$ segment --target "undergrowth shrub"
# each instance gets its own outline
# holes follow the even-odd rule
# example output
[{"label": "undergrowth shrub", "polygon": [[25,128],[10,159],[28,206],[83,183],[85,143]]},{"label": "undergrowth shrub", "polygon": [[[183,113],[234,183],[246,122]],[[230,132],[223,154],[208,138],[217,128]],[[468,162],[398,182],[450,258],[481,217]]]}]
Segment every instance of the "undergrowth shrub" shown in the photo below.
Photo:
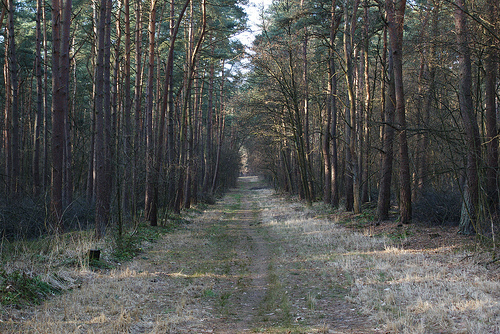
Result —
[{"label": "undergrowth shrub", "polygon": [[[21,200],[4,199],[0,201],[0,237],[10,240],[33,239],[46,235],[49,231],[48,220],[49,218],[48,203],[42,195],[38,198],[25,196]],[[91,228],[94,222],[94,207],[87,204],[83,197],[78,197],[64,210],[63,221],[65,231],[85,230]]]},{"label": "undergrowth shrub", "polygon": [[216,197],[212,194],[204,192],[200,192],[199,194],[198,192],[198,201],[201,203],[209,205],[214,205],[216,202]]},{"label": "undergrowth shrub", "polygon": [[0,205],[0,233],[1,237],[11,240],[25,238],[29,239],[41,236],[46,233],[44,204],[29,197],[26,197],[18,201],[10,200],[3,200]]},{"label": "undergrowth shrub", "polygon": [[434,225],[439,225],[456,224],[460,221],[461,203],[460,193],[447,191],[430,190],[421,194],[413,203],[413,217],[417,220]]}]

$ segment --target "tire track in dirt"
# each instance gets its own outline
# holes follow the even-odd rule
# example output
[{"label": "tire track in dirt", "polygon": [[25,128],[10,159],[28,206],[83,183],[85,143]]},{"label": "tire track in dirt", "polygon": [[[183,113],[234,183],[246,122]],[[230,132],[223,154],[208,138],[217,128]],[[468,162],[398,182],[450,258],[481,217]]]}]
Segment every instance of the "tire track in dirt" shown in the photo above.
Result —
[{"label": "tire track in dirt", "polygon": [[235,284],[228,301],[228,308],[224,311],[225,315],[213,322],[214,332],[223,334],[228,333],[238,333],[252,331],[261,321],[263,309],[269,285],[269,268],[272,257],[268,244],[264,237],[260,226],[258,209],[253,199],[251,186],[255,185],[255,179],[250,182],[242,180],[235,196],[239,198],[238,208],[229,220],[227,226],[230,237],[237,241],[234,247],[236,262],[244,263],[244,269],[241,265],[232,269]]},{"label": "tire track in dirt", "polygon": [[318,248],[316,255],[310,254],[303,247],[299,241],[308,232],[301,229],[291,231],[286,228],[273,226],[300,219],[303,208],[298,204],[289,209],[274,206],[279,203],[286,206],[285,202],[276,201],[272,191],[261,188],[262,184],[256,179],[247,179],[241,178],[238,189],[220,203],[221,207],[231,205],[231,197],[238,197],[239,204],[233,215],[226,220],[227,233],[236,241],[233,245],[235,252],[232,263],[240,263],[243,258],[246,262],[245,272],[238,271],[237,266],[233,266],[231,273],[234,278],[233,285],[229,285],[225,282],[219,282],[219,288],[231,293],[221,317],[206,323],[207,332],[224,334],[257,332],[268,333],[330,333],[355,334],[378,333],[367,317],[360,314],[357,307],[345,300],[352,283],[347,273],[340,271],[334,273],[321,261],[313,260],[316,256],[321,257],[322,250]]}]

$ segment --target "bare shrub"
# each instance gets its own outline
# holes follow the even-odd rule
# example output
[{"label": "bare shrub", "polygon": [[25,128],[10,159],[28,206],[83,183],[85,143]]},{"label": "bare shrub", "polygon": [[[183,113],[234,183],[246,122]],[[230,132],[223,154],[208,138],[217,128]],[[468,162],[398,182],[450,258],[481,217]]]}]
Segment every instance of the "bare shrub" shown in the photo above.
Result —
[{"label": "bare shrub", "polygon": [[413,216],[416,220],[434,225],[451,224],[458,224],[460,219],[461,205],[461,199],[459,193],[451,191],[445,191],[430,190],[419,195],[413,204]]}]

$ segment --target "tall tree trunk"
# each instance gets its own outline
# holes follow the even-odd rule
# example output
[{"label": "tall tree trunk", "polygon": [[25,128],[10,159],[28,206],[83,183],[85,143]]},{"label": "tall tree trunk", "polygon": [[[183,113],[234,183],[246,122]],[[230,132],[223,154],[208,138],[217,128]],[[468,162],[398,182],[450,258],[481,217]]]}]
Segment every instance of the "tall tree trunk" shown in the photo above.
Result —
[{"label": "tall tree trunk", "polygon": [[153,133],[153,98],[154,80],[155,50],[155,38],[156,16],[156,0],[152,0],[150,14],[148,31],[149,35],[149,47],[148,70],[148,78],[146,92],[146,110],[145,114],[146,120],[145,124],[146,132],[146,181],[145,204],[144,215],[145,213],[145,219],[150,222],[151,226],[157,226],[157,202],[158,190],[157,180],[158,178],[155,174],[159,172],[155,168],[155,153]]},{"label": "tall tree trunk", "polygon": [[[91,125],[91,136],[89,154],[88,170],[87,177],[86,200],[88,205],[92,205],[95,200],[95,173],[94,173],[96,166],[96,124],[97,118],[96,114],[97,92],[98,81],[97,70],[97,46],[94,42],[92,45],[93,85],[92,89],[92,100]],[[93,19],[93,28],[94,36],[97,36],[98,32],[98,13],[97,2],[92,2]]]},{"label": "tall tree trunk", "polygon": [[332,116],[330,133],[331,141],[331,162],[332,166],[331,171],[331,186],[332,188],[331,203],[333,207],[337,207],[339,204],[339,172],[338,161],[337,120],[338,116],[337,99],[337,74],[335,66],[335,59],[333,56],[335,53],[335,39],[341,20],[341,14],[336,18],[336,1],[332,1],[330,29],[330,47],[329,51],[331,55],[329,59],[329,105],[331,112],[331,118]]},{"label": "tall tree trunk", "polygon": [[43,11],[42,0],[37,0],[36,17],[36,44],[35,67],[35,73],[37,85],[36,112],[35,128],[33,132],[34,136],[32,172],[33,182],[33,192],[37,197],[40,193],[42,188],[42,183],[40,170],[41,144],[41,131],[43,124],[43,116],[44,112],[43,99],[43,89],[42,66],[42,9]]},{"label": "tall tree trunk", "polygon": [[[167,108],[169,114],[168,135],[169,137],[167,143],[167,159],[173,158],[173,111],[173,83],[172,79],[173,75],[173,66],[175,45],[180,25],[189,4],[191,0],[186,0],[183,7],[180,12],[175,25],[171,24],[171,37],[166,70],[165,88],[163,94],[163,103],[160,112],[158,136],[158,140],[156,148],[156,156],[155,169],[159,171],[163,161],[164,143],[165,124],[167,112]],[[171,169],[173,161],[169,161],[169,169],[167,173],[172,173]],[[171,7],[171,15],[173,15],[173,7]],[[152,183],[157,184],[158,178]],[[150,217],[151,222],[154,217]],[[157,178],[159,174],[155,174]],[[169,181],[169,187],[170,185],[170,179]]]},{"label": "tall tree trunk", "polygon": [[[8,45],[5,50],[5,61],[3,69],[4,73],[4,77],[5,97],[6,97],[4,111],[3,120],[2,134],[1,147],[3,151],[4,155],[5,168],[4,171],[5,175],[9,175],[9,145],[8,147],[9,139],[9,107],[8,109],[9,100],[8,96],[10,95],[7,91],[10,85],[8,75]],[[0,16],[0,28],[2,28],[7,7],[2,6],[2,10]],[[4,181],[5,186],[4,192],[8,192],[7,186]]]},{"label": "tall tree trunk", "polygon": [[333,0],[331,6],[330,30],[329,33],[329,49],[327,95],[327,112],[323,139],[324,161],[325,165],[324,170],[325,185],[324,194],[324,203],[330,203],[333,207],[337,207],[339,203],[338,194],[338,167],[337,136],[336,132],[337,128],[337,111],[336,98],[337,80],[335,66],[335,42],[336,36],[340,22],[340,16],[336,18],[336,0]]},{"label": "tall tree trunk", "polygon": [[[307,168],[308,178],[308,182],[307,186],[309,189],[309,193],[314,196],[313,182],[312,181],[313,177],[312,164],[311,149],[309,129],[310,127],[310,120],[309,93],[308,54],[308,50],[309,34],[307,26],[303,28],[302,55],[303,67],[304,97],[303,108],[304,126],[303,124]],[[301,8],[303,11],[304,4],[304,0],[301,0]]]},{"label": "tall tree trunk", "polygon": [[[171,44],[169,50],[167,62],[165,88],[163,102],[163,104],[160,115],[160,138],[162,138],[164,131],[164,124],[167,111],[168,111],[167,147],[168,171],[167,179],[168,177],[168,195],[169,193],[168,203],[169,207],[176,210],[176,182],[175,177],[176,173],[175,144],[174,140],[175,136],[175,111],[173,85],[174,55],[174,48],[178,33],[180,24],[190,2],[190,0],[186,0],[182,9],[181,10],[176,23],[174,16],[174,1],[171,1],[170,40],[171,38]],[[163,147],[161,144],[159,147],[158,162],[161,162]]]},{"label": "tall tree trunk", "polygon": [[369,149],[371,145],[370,140],[370,132],[371,104],[370,77],[369,74],[370,69],[369,50],[370,41],[369,32],[369,27],[370,23],[368,13],[369,3],[368,5],[368,0],[364,0],[364,31],[363,35],[364,41],[363,50],[364,74],[363,72],[364,86],[364,114],[362,134],[361,135],[363,139],[363,145],[362,149],[363,155],[362,163],[364,167],[362,170],[362,180],[363,180],[361,192],[361,200],[363,203],[370,201],[369,194],[370,176],[371,174],[369,168]]},{"label": "tall tree trunk", "polygon": [[192,1],[191,4],[190,23],[189,34],[189,51],[187,59],[187,64],[185,90],[184,110],[186,127],[186,132],[185,134],[187,143],[186,162],[186,174],[184,188],[184,202],[183,204],[185,208],[189,208],[191,203],[192,193],[192,187],[194,168],[194,123],[194,109],[196,102],[196,93],[194,97],[195,101],[191,98],[191,93],[193,80],[196,70],[197,59],[198,53],[204,40],[207,26],[206,19],[206,1],[202,0],[202,24],[200,34],[196,46],[194,43],[194,7]]},{"label": "tall tree trunk", "polygon": [[348,169],[346,173],[346,210],[356,213],[361,213],[360,198],[360,179],[358,161],[356,149],[357,126],[356,117],[356,100],[354,88],[353,51],[353,43],[352,39],[356,28],[357,16],[357,12],[359,5],[359,0],[355,0],[352,10],[351,17],[349,17],[348,2],[344,0],[344,21],[345,25],[344,32],[344,47],[345,73],[349,103],[346,107],[346,141],[348,146],[346,152],[346,163]]},{"label": "tall tree trunk", "polygon": [[472,84],[471,65],[470,52],[468,38],[468,32],[465,6],[463,0],[456,0],[456,8],[454,17],[457,42],[460,77],[458,94],[461,114],[463,120],[466,136],[465,140],[467,149],[466,184],[463,199],[463,207],[459,227],[460,232],[466,234],[470,234],[474,232],[478,232],[479,194],[479,166],[481,162],[480,157],[481,151],[479,130],[476,118],[474,113],[471,88]]},{"label": "tall tree trunk", "polygon": [[142,125],[141,127],[142,84],[142,26],[142,19],[141,0],[137,0],[135,11],[136,20],[135,31],[135,57],[136,65],[135,70],[136,74],[134,88],[134,107],[135,127],[133,143],[133,153],[131,153],[133,157],[132,180],[132,197],[131,201],[133,206],[132,211],[135,214],[137,210],[136,206],[137,198],[139,172],[138,171],[138,161],[140,154]]},{"label": "tall tree trunk", "polygon": [[62,54],[62,36],[61,32],[63,21],[63,17],[61,17],[61,2],[58,0],[52,0],[52,33],[53,39],[52,44],[53,48],[52,57],[52,89],[53,93],[52,102],[52,170],[51,193],[51,198],[52,230],[57,233],[62,231],[63,197],[63,172],[64,150],[64,122],[65,118],[64,111],[64,96],[61,96],[62,91],[61,86]]},{"label": "tall tree trunk", "polygon": [[220,125],[218,126],[217,145],[217,149],[215,159],[215,163],[212,183],[211,190],[211,194],[214,194],[217,186],[217,182],[219,177],[219,173],[221,154],[222,147],[224,138],[225,122],[225,116],[222,114],[219,119],[219,121]]},{"label": "tall tree trunk", "polygon": [[[113,78],[111,85],[111,134],[110,132],[111,140],[110,144],[111,155],[109,159],[110,163],[110,181],[111,183],[110,190],[117,195],[118,218],[121,219],[122,213],[122,191],[121,187],[122,181],[121,177],[122,173],[120,163],[123,159],[122,153],[123,152],[121,144],[123,143],[121,134],[123,133],[120,124],[122,120],[120,112],[121,106],[121,94],[120,84],[122,80],[120,68],[122,31],[121,26],[121,19],[122,5],[120,1],[118,5],[115,24],[116,30],[116,41],[114,47],[114,51],[115,55],[114,59]],[[116,188],[113,183],[114,181],[116,184]]]},{"label": "tall tree trunk", "polygon": [[9,39],[7,39],[5,51],[4,75],[5,97],[4,120],[3,138],[5,161],[5,174],[6,178],[5,185],[5,193],[11,193],[10,176],[12,172],[11,135],[12,135],[11,126],[11,85],[10,81],[9,58],[9,46],[8,48]]},{"label": "tall tree trunk", "polygon": [[10,99],[11,117],[11,124],[12,130],[10,139],[11,153],[11,166],[10,175],[8,175],[11,195],[17,195],[20,189],[20,162],[19,123],[18,78],[17,60],[15,39],[14,16],[15,11],[14,4],[14,0],[8,0],[8,23],[7,27],[8,33],[8,56],[9,62],[8,66],[10,82],[10,95],[8,98]]},{"label": "tall tree trunk", "polygon": [[488,0],[486,10],[488,17],[491,32],[487,38],[488,44],[486,52],[485,70],[486,82],[485,88],[486,116],[486,148],[487,154],[486,167],[486,191],[488,204],[488,208],[491,214],[498,210],[499,201],[498,178],[498,171],[499,167],[498,162],[499,157],[498,148],[499,142],[498,138],[497,115],[496,94],[498,54],[495,37],[497,33],[498,9],[498,4],[497,0]]},{"label": "tall tree trunk", "polygon": [[[324,203],[329,204],[331,203],[332,183],[331,159],[330,148],[330,134],[332,114],[331,108],[332,109],[330,100],[331,98],[331,93],[329,93],[327,97],[327,107],[323,116],[322,146],[323,164],[324,181],[323,198]],[[329,90],[331,90],[331,84],[329,84]],[[330,55],[331,58],[334,55]],[[330,77],[329,80],[330,83]]]},{"label": "tall tree trunk", "polygon": [[123,161],[126,167],[123,170],[123,177],[122,200],[121,204],[123,212],[129,216],[131,207],[130,201],[134,199],[133,195],[134,191],[132,186],[133,182],[131,179],[133,175],[133,170],[127,166],[133,166],[133,149],[132,126],[131,99],[131,41],[130,18],[130,5],[129,0],[124,0],[123,6],[124,8],[124,32],[125,36],[124,45],[125,50],[124,61],[124,84],[123,88],[124,94],[123,117],[122,121],[123,123]]},{"label": "tall tree trunk", "polygon": [[224,105],[224,101],[225,73],[225,63],[223,59],[221,67],[222,69],[222,75],[220,87],[220,101],[219,116],[216,122],[217,126],[216,131],[220,132],[216,132],[217,140],[217,149],[214,164],[214,169],[210,194],[214,194],[216,189],[217,183],[219,176],[220,161],[221,157],[221,153],[224,137],[225,124]]},{"label": "tall tree trunk", "polygon": [[[204,165],[203,190],[206,194],[210,189],[210,182],[212,178],[213,168],[213,104],[214,88],[215,66],[213,60],[210,64],[208,84],[207,111],[205,147]],[[212,53],[214,50],[212,47]]]},{"label": "tall tree trunk", "polygon": [[[173,62],[167,64],[166,73],[167,79],[165,82],[164,103],[168,117],[166,150],[167,162],[167,193],[168,195],[167,200],[168,208],[172,209],[175,205],[175,160],[175,110],[174,106],[173,79]],[[175,0],[170,0],[170,16],[169,27],[170,39],[175,41],[176,37],[175,27],[176,29],[175,12]]]},{"label": "tall tree trunk", "polygon": [[49,86],[48,81],[48,64],[47,27],[46,17],[45,13],[46,9],[45,4],[45,0],[42,3],[42,14],[43,36],[43,49],[44,57],[45,61],[43,67],[44,67],[43,82],[43,121],[43,170],[42,174],[43,190],[46,191],[50,183],[51,174],[49,160],[50,147],[49,132],[50,119],[49,114],[50,113],[48,99],[48,90]]},{"label": "tall tree trunk", "polygon": [[330,98],[331,118],[332,116],[330,132],[331,144],[331,189],[332,187],[331,203],[333,207],[337,207],[339,204],[339,182],[340,184],[339,177],[338,157],[339,155],[338,149],[337,132],[337,116],[338,112],[337,103],[337,76],[335,68],[335,61],[333,57],[330,60],[329,68],[330,70]]},{"label": "tall tree trunk", "polygon": [[[388,83],[388,89],[385,101],[384,111],[382,123],[383,123],[382,138],[382,151],[381,174],[377,206],[377,218],[380,222],[389,218],[389,214],[391,195],[391,188],[393,164],[393,144],[395,131],[394,122],[396,103],[394,78],[393,57],[392,49],[389,52],[389,60],[387,68],[387,80],[384,78]],[[387,36],[385,33],[384,48],[383,52],[387,53]]]},{"label": "tall tree trunk", "polygon": [[108,183],[107,176],[107,165],[106,130],[106,106],[104,105],[105,97],[106,83],[107,81],[105,77],[106,73],[106,34],[107,12],[108,0],[101,0],[100,4],[97,34],[97,49],[96,78],[95,115],[96,119],[95,152],[95,182],[96,204],[95,224],[96,230],[96,236],[100,238],[104,237],[109,218],[109,203],[107,187]]},{"label": "tall tree trunk", "polygon": [[106,209],[108,212],[108,224],[110,219],[109,213],[111,208],[111,203],[113,179],[113,174],[114,149],[115,145],[113,144],[114,138],[113,133],[115,132],[113,126],[111,95],[112,91],[111,78],[111,34],[112,24],[111,22],[113,5],[112,0],[108,0],[106,7],[105,40],[104,67],[104,115],[105,127],[104,140],[106,157],[105,162],[106,182],[105,187]]},{"label": "tall tree trunk", "polygon": [[63,204],[65,208],[72,202],[73,193],[72,162],[71,143],[69,107],[69,96],[70,74],[71,73],[70,66],[71,61],[70,57],[71,41],[70,26],[72,17],[72,0],[62,0],[63,11],[62,16],[63,18],[61,44],[61,70],[59,73],[61,77],[60,81],[61,85],[60,87],[63,101],[64,113],[64,143],[63,148],[64,152],[63,183]]},{"label": "tall tree trunk", "polygon": [[407,137],[406,120],[403,79],[403,56],[402,54],[404,17],[406,5],[406,0],[386,0],[386,4],[388,28],[390,38],[391,50],[393,55],[394,77],[396,104],[396,124],[399,140],[400,169],[399,172],[400,194],[400,200],[399,204],[400,210],[400,222],[404,224],[410,223],[412,218],[411,186]]},{"label": "tall tree trunk", "polygon": [[[420,139],[421,146],[420,147],[420,153],[418,161],[419,166],[418,169],[418,178],[417,187],[420,192],[425,191],[428,187],[429,180],[428,173],[428,159],[429,135],[428,133],[430,117],[432,110],[433,102],[435,98],[436,80],[435,80],[438,57],[435,43],[430,43],[427,65],[429,73],[427,83],[427,90],[424,99],[424,104],[422,107],[422,127],[424,131]],[[440,2],[434,1],[432,11],[432,40],[434,40],[438,37],[439,3]]]},{"label": "tall tree trunk", "polygon": [[203,89],[203,79],[202,81],[203,74],[198,73],[199,69],[197,68],[193,85],[195,90],[194,102],[193,147],[193,154],[192,193],[192,204],[196,204],[198,201],[198,193],[201,185],[200,182],[200,162],[202,159],[203,150],[202,145],[202,132],[201,128],[202,124]]}]

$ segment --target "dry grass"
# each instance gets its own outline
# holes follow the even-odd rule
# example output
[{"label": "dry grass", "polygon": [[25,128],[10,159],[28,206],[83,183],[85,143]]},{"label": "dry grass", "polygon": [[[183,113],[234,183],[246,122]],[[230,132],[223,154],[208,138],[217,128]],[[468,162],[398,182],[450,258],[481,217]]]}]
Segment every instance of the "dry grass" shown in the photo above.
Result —
[{"label": "dry grass", "polygon": [[[267,295],[275,298],[263,301],[269,309],[264,307],[257,331],[267,333],[500,333],[500,273],[498,268],[487,269],[472,249],[446,243],[442,247],[411,249],[406,243],[362,230],[357,232],[342,226],[343,214],[333,213],[318,203],[309,209],[300,203],[283,199],[267,189],[247,191],[259,212],[255,225],[264,240],[268,242],[270,256],[269,283],[266,287]],[[23,309],[5,308],[0,311],[0,333],[230,333],[223,330],[224,322],[241,321],[242,317],[234,312],[243,308],[238,304],[249,282],[249,255],[238,246],[253,247],[249,240],[236,240],[230,233],[238,213],[238,197],[233,194],[202,214],[190,219],[189,223],[163,236],[135,259],[111,269],[92,270],[85,262],[85,250],[103,246],[84,233],[69,235],[55,242],[38,244],[34,249],[28,243],[15,245],[12,259],[3,261],[7,270],[21,270],[41,275],[64,288],[68,292],[53,297],[42,305]]]},{"label": "dry grass", "polygon": [[[59,238],[37,242],[21,242],[5,245],[4,255],[11,254],[10,258],[4,258],[2,268],[9,272],[18,271],[40,276],[44,280],[64,290],[63,294],[55,295],[39,306],[8,307],[0,305],[0,333],[180,333],[187,327],[194,328],[207,317],[209,308],[200,306],[204,301],[203,294],[213,286],[213,277],[185,269],[194,261],[203,259],[192,255],[204,244],[187,229],[181,228],[174,233],[164,235],[155,243],[144,242],[142,247],[146,250],[132,261],[121,264],[111,260],[112,244],[109,240],[97,243],[91,232],[70,233]],[[112,269],[91,267],[88,262],[87,251],[93,248],[99,248],[105,264],[109,263]]]},{"label": "dry grass", "polygon": [[[322,274],[326,277],[337,277],[339,273],[348,278],[348,293],[346,298],[359,313],[366,315],[381,329],[393,333],[500,333],[500,286],[498,269],[488,269],[478,263],[478,258],[466,248],[456,247],[445,247],[423,250],[402,249],[399,243],[385,237],[373,237],[368,234],[345,229],[335,222],[340,216],[329,215],[330,219],[315,218],[326,209],[318,205],[312,208],[305,208],[300,203],[286,201],[270,194],[268,190],[262,190],[258,197],[266,200],[260,202],[264,223],[272,228],[275,234],[288,241],[286,249],[281,255],[283,262],[294,261],[309,263],[303,267],[321,268]],[[311,303],[310,295],[306,299]]]},{"label": "dry grass", "polygon": [[104,253],[109,253],[109,248],[104,242],[100,242],[95,239],[93,233],[88,231],[67,233],[63,235],[52,236],[33,241],[20,241],[8,242],[3,240],[0,249],[0,261],[3,270],[7,273],[11,273],[17,271],[32,276],[39,276],[44,281],[61,290],[66,290],[74,288],[79,285],[89,270],[89,263],[87,253],[89,249],[99,248],[104,250]]},{"label": "dry grass", "polygon": [[54,297],[40,306],[23,310],[8,310],[0,323],[0,332],[5,333],[173,333],[179,333],[181,328],[194,326],[209,315],[200,305],[201,299],[205,290],[209,289],[213,285],[211,276],[196,274],[185,274],[177,262],[187,262],[183,255],[173,256],[164,256],[172,249],[179,249],[184,245],[194,243],[191,232],[185,231],[164,237],[147,252],[127,264],[112,270],[101,270],[93,271],[83,268],[75,269],[71,276],[78,277],[81,283],[71,291]]}]

